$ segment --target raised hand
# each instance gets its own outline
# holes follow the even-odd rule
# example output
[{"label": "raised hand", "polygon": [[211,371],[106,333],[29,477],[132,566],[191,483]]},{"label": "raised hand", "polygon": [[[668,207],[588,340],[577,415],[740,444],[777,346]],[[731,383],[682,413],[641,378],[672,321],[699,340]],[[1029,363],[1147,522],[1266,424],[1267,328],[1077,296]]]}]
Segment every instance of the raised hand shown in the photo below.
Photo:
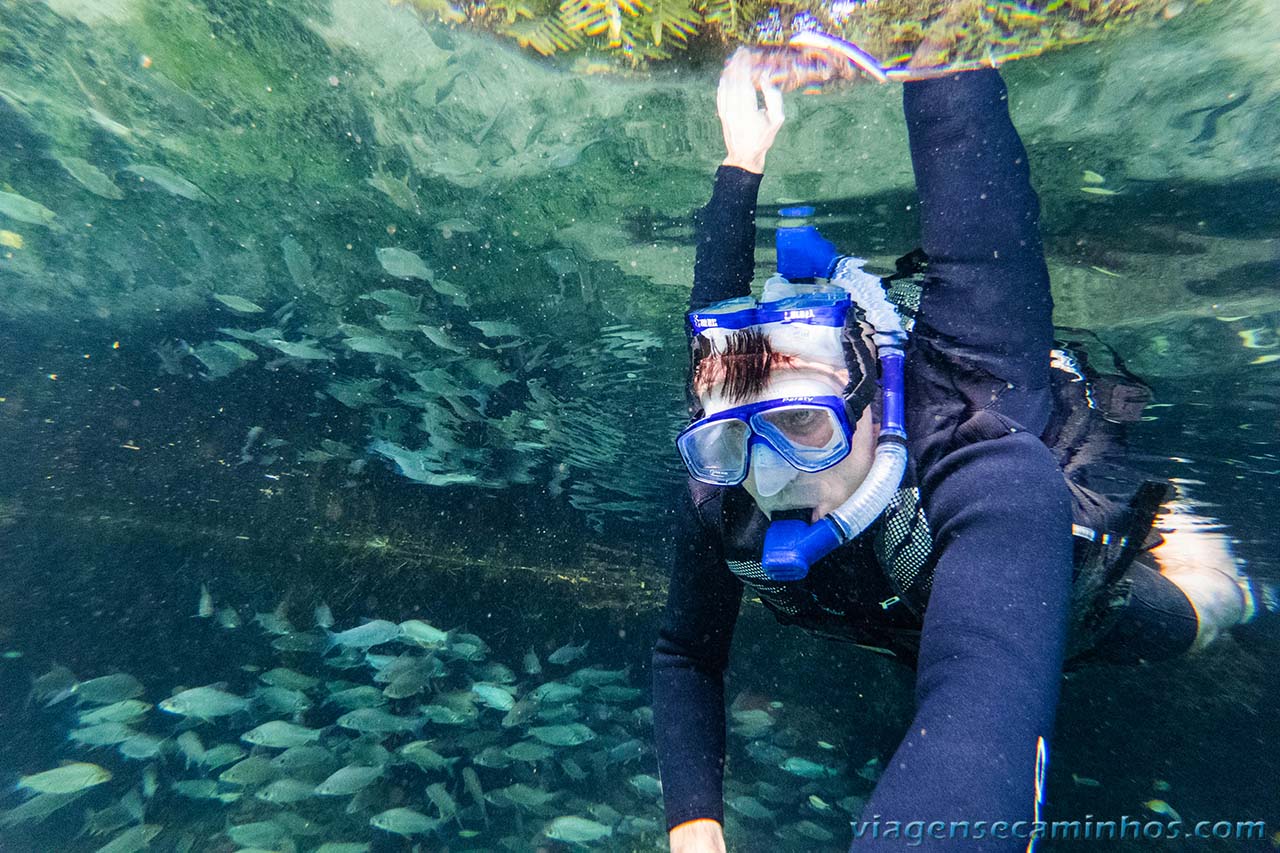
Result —
[{"label": "raised hand", "polygon": [[[747,48],[740,48],[730,58],[720,78],[717,94],[717,110],[721,122],[727,153],[722,165],[733,166],[756,173],[763,173],[766,155],[784,121],[782,91],[773,83],[761,80],[757,85],[751,53]],[[757,90],[763,95],[764,107],[758,105]]]}]

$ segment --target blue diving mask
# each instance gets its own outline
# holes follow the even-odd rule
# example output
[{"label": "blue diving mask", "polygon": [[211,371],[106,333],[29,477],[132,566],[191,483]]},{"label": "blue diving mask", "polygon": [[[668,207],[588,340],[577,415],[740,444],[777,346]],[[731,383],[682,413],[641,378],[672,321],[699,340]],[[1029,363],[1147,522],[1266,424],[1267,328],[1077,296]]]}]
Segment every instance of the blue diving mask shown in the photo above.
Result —
[{"label": "blue diving mask", "polygon": [[743,482],[748,474],[754,449],[763,444],[798,472],[815,473],[836,465],[849,454],[854,429],[848,418],[844,398],[832,395],[786,397],[734,407],[700,419],[681,432],[676,443],[691,477],[702,482],[718,486],[736,486]]},{"label": "blue diving mask", "polygon": [[[895,307],[890,303],[878,277],[863,271],[861,259],[837,256],[835,248],[810,225],[778,227],[777,242],[780,275],[769,279],[759,300],[743,297],[710,305],[689,314],[693,391],[698,396],[728,375],[712,366],[703,376],[703,363],[714,356],[733,355],[740,346],[749,357],[756,353],[736,336],[751,329],[768,339],[770,350],[817,365],[846,370],[853,381],[842,396],[805,397],[806,418],[830,426],[830,436],[819,431],[806,439],[768,413],[796,402],[800,398],[779,398],[722,411],[696,420],[677,438],[681,454],[693,478],[717,486],[741,485],[754,461],[760,494],[777,494],[798,471],[820,471],[839,463],[850,451],[853,432],[847,407],[857,411],[879,390],[880,421],[873,465],[849,498],[813,523],[790,517],[770,520],[760,560],[766,576],[777,582],[803,579],[813,564],[866,529],[890,505],[907,467],[904,397],[905,331]],[[846,335],[847,313],[855,302],[874,332],[876,366],[863,360],[856,335]],[[804,282],[826,278],[829,284]]]}]

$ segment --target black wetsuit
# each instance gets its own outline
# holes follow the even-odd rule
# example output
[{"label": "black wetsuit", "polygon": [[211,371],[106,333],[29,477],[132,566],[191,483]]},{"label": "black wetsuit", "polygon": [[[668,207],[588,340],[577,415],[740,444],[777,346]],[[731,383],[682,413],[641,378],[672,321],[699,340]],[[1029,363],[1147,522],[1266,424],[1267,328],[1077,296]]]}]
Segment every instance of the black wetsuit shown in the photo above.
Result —
[{"label": "black wetsuit", "polygon": [[[892,604],[894,591],[882,573],[866,570],[868,533],[815,564],[805,589],[850,639],[889,647],[908,636],[917,652],[916,713],[862,815],[887,820],[1029,821],[1033,816],[1037,739],[1050,737],[1073,595],[1073,522],[1081,517],[1082,495],[1064,476],[1063,462],[1043,439],[1055,408],[1049,354],[1053,347],[1052,302],[1025,150],[1009,118],[1004,84],[993,70],[904,85],[904,105],[921,208],[922,247],[930,263],[906,357],[910,472],[932,535],[931,584],[925,613]],[[725,732],[723,677],[744,585],[741,571],[727,566],[755,552],[767,521],[742,488],[715,489],[692,482],[682,517],[667,609],[654,654],[654,722],[669,828],[700,817],[723,821],[722,778]],[[721,166],[711,201],[702,212],[691,308],[749,293],[754,267],[755,207],[760,175]],[[982,845],[984,850],[1024,849],[1026,836]],[[899,849],[903,842],[863,840],[855,849]],[[781,618],[766,586],[751,585]],[[946,848],[948,842],[926,841],[929,850]],[[822,580],[839,576],[840,587]]]}]

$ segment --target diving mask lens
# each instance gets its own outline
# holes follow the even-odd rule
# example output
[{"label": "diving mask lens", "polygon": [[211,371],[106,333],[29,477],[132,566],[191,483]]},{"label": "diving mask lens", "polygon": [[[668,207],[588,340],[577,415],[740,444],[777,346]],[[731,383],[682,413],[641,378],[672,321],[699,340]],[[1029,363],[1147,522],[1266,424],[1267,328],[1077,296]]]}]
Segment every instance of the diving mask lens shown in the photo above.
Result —
[{"label": "diving mask lens", "polygon": [[699,481],[714,485],[736,485],[744,480],[747,472],[748,458],[747,447],[751,429],[744,421],[733,418],[695,424],[682,433],[677,442],[682,457],[691,475]]},{"label": "diving mask lens", "polygon": [[763,441],[794,469],[808,473],[820,471],[837,464],[850,450],[852,429],[843,416],[843,400],[832,397],[822,402],[785,402],[769,401],[722,412],[689,426],[676,441],[688,471],[695,479],[713,485],[730,486],[740,484],[747,476],[752,443]]},{"label": "diving mask lens", "polygon": [[788,462],[801,471],[816,472],[836,464],[850,451],[850,438],[835,410],[826,406],[806,404],[794,404],[769,409],[752,415],[751,424],[753,431],[764,438]]}]

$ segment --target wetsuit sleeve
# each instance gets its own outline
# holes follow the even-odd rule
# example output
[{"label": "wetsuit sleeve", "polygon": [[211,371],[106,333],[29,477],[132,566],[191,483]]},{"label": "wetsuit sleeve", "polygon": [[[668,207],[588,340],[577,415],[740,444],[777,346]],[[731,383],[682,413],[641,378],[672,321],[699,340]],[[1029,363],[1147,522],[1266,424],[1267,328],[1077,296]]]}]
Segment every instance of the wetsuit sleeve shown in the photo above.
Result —
[{"label": "wetsuit sleeve", "polygon": [[[913,450],[938,558],[922,632],[916,689],[917,711],[862,816],[884,820],[982,822],[985,842],[927,837],[926,850],[1025,850],[1027,825],[1012,826],[1035,816],[1037,740],[1048,739],[1056,710],[1071,582],[1071,500],[1064,478],[1050,450],[1039,439],[1051,411],[1048,376],[1052,305],[1038,231],[1038,202],[1029,181],[1025,151],[1009,118],[1004,85],[995,71],[977,71],[950,78],[906,84],[905,107],[922,212],[923,246],[931,262],[915,333],[922,339],[907,402],[914,414]],[[855,822],[854,850],[900,850],[903,841],[875,840]],[[949,424],[928,434],[928,421]]]},{"label": "wetsuit sleeve", "polygon": [[[941,548],[923,628],[916,686],[917,712],[862,815],[863,820],[954,821],[982,822],[986,840],[982,844],[945,837],[925,841],[924,850],[1010,851],[1026,849],[1028,825],[1014,826],[1035,816],[1037,738],[1049,740],[1057,703],[1071,580],[1071,504],[1065,481],[1050,451],[1035,436],[996,416],[983,414],[960,429],[964,444],[932,467],[922,489],[928,514]],[[853,851],[904,850],[903,841],[873,840],[864,824],[855,821]]]},{"label": "wetsuit sleeve", "polygon": [[693,286],[689,307],[695,310],[719,301],[749,294],[754,271],[755,215],[758,191],[762,175],[731,166],[720,166],[717,171],[711,200],[695,216],[697,244]]},{"label": "wetsuit sleeve", "polygon": [[709,818],[723,823],[723,773],[725,742],[724,676],[742,594],[742,584],[729,570],[712,535],[704,527],[690,501],[681,511],[676,553],[665,612],[653,655],[653,701],[655,737],[668,829],[694,819]]},{"label": "wetsuit sleeve", "polygon": [[1005,84],[993,69],[904,84],[904,107],[920,205],[922,247],[930,262],[914,334],[993,379],[987,386],[968,390],[974,408],[988,407],[995,396],[998,410],[1036,432],[1048,414],[1049,354],[1053,342],[1052,301],[1039,230],[1039,201],[1031,185],[1026,151],[1009,117]]}]

